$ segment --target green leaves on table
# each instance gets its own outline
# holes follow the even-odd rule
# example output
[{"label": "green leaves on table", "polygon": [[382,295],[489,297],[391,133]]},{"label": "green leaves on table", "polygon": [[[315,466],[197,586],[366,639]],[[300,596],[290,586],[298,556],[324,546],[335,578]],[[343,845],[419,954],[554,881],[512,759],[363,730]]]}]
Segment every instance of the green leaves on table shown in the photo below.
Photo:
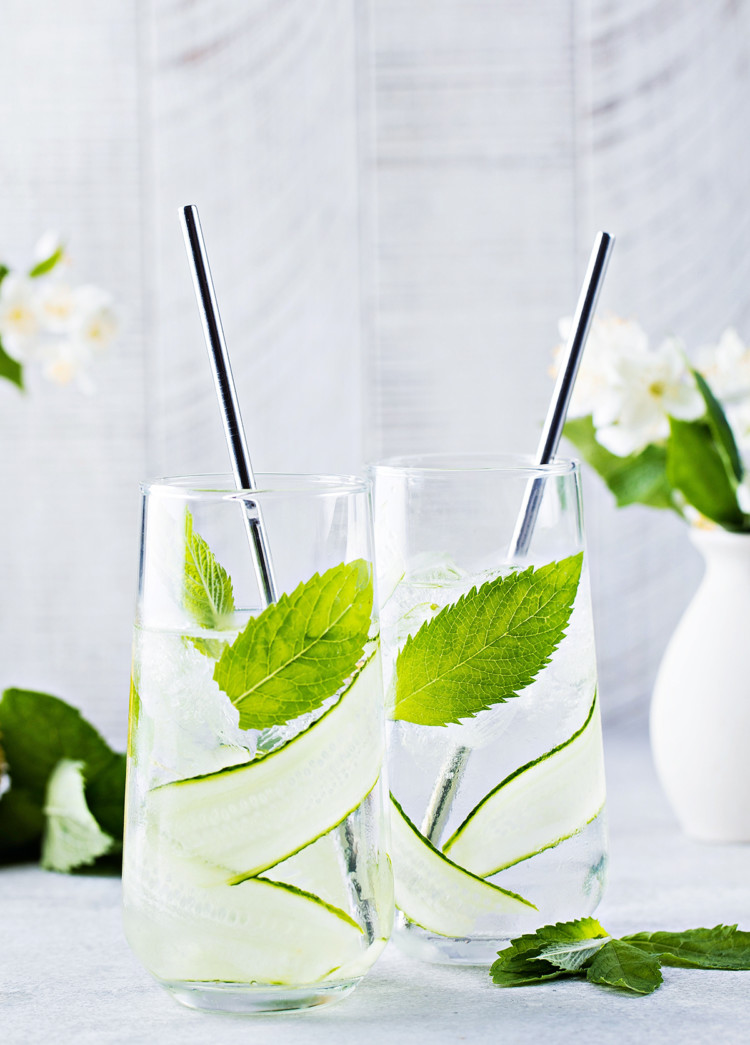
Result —
[{"label": "green leaves on table", "polygon": [[214,679],[240,711],[240,728],[260,729],[282,723],[320,707],[353,673],[363,653],[370,629],[373,598],[372,572],[369,562],[360,559],[334,567],[302,583],[290,594],[286,594],[249,621],[232,645],[225,648],[215,668]]},{"label": "green leaves on table", "polygon": [[51,775],[46,790],[46,803],[43,811],[46,819],[42,848],[41,864],[47,869],[67,872],[78,867],[92,864],[97,858],[111,851],[115,844],[114,839],[102,830],[87,805],[85,795],[84,762],[61,758]]},{"label": "green leaves on table", "polygon": [[710,969],[750,969],[750,933],[739,931],[736,926],[717,926],[712,929],[701,928],[674,933],[667,932],[639,933],[617,938],[610,937],[596,919],[587,918],[549,925],[511,941],[510,946],[500,952],[490,971],[494,984],[505,987],[523,986],[566,977],[586,978],[590,982],[626,990],[643,995],[651,993],[662,984],[661,966]]},{"label": "green leaves on table", "polygon": [[563,560],[500,577],[475,588],[425,623],[405,644],[398,656],[394,718],[424,725],[441,726],[477,715],[480,711],[517,696],[544,667],[564,636],[577,590],[582,566],[582,552]]},{"label": "green leaves on table", "polygon": [[[125,756],[112,751],[95,729],[85,721],[77,710],[58,698],[42,693],[17,689],[7,689],[0,700],[0,743],[11,782],[10,787],[0,798],[0,862],[37,857],[49,818],[44,811],[52,806],[60,813],[59,789],[49,790],[50,781],[61,762],[72,761],[80,764],[84,803],[99,826],[111,839],[110,852],[118,850],[122,838],[125,776]],[[79,854],[78,867],[97,857],[98,842]],[[80,815],[80,803],[74,797],[70,777],[64,791],[70,798],[69,804],[75,815]]]}]

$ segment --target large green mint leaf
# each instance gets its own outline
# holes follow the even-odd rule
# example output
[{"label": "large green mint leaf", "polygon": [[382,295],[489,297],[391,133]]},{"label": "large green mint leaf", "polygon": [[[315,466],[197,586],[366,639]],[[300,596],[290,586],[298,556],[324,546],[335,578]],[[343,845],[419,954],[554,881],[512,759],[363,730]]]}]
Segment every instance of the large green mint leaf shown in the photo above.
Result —
[{"label": "large green mint leaf", "polygon": [[730,530],[742,530],[745,523],[745,517],[737,501],[737,483],[723,454],[718,448],[710,425],[705,421],[684,421],[670,418],[670,435],[667,452],[667,470],[670,481],[675,488],[679,489],[689,503],[707,518]]},{"label": "large green mint leaf", "polygon": [[673,491],[667,476],[666,464],[667,456],[665,447],[655,444],[651,444],[638,453],[623,457],[612,454],[597,441],[591,416],[568,420],[563,433],[576,448],[587,463],[600,475],[616,498],[617,506],[622,507],[636,503],[658,508],[674,508]]},{"label": "large green mint leaf", "polygon": [[125,777],[125,757],[113,752],[96,730],[82,718],[79,711],[58,698],[42,693],[17,689],[7,689],[0,700],[0,737],[12,787],[0,798],[0,852],[5,860],[28,855],[31,846],[38,846],[42,833],[48,781],[58,763],[65,758],[84,763],[87,802],[102,827],[116,840],[121,840]]},{"label": "large green mint leaf", "polygon": [[732,429],[728,421],[722,406],[716,398],[702,375],[697,370],[691,370],[706,407],[706,415],[718,448],[725,458],[725,463],[738,482],[742,480],[744,471],[741,458]]},{"label": "large green mint leaf", "polygon": [[285,594],[248,623],[231,646],[226,647],[216,665],[214,676],[217,683],[239,709],[241,728],[261,729],[284,722],[320,707],[352,675],[361,656],[370,630],[373,595],[372,572],[369,563],[361,559],[341,564],[300,584],[290,595]]},{"label": "large green mint leaf", "polygon": [[645,953],[623,940],[611,939],[600,949],[587,969],[587,978],[591,982],[609,986],[623,988],[639,994],[649,994],[658,988],[662,981],[659,958]]},{"label": "large green mint leaf", "polygon": [[623,937],[631,945],[646,953],[658,956],[663,965],[691,968],[738,970],[750,969],[750,932],[739,931],[736,925],[719,925],[713,928],[700,928],[678,932],[644,932]]},{"label": "large green mint leaf", "polygon": [[50,870],[68,872],[76,868],[89,865],[112,849],[115,843],[111,836],[102,831],[87,804],[84,787],[83,762],[63,758],[54,769],[47,784],[44,814],[46,819],[42,847],[42,866]]},{"label": "large green mint leaf", "polygon": [[446,607],[409,638],[397,658],[395,718],[424,725],[441,726],[477,715],[480,711],[518,695],[546,665],[565,633],[581,575],[582,557],[581,553],[563,560],[491,580]]},{"label": "large green mint leaf", "polygon": [[508,947],[498,953],[498,958],[491,968],[490,972],[494,982],[500,986],[519,986],[569,975],[578,975],[585,963],[609,938],[602,926],[593,917],[545,926],[533,933],[523,935],[512,940]]},{"label": "large green mint leaf", "polygon": [[204,539],[194,530],[192,514],[188,509],[185,524],[185,563],[183,597],[185,608],[199,627],[215,630],[221,630],[231,625],[235,606],[232,584],[228,574],[218,561]]},{"label": "large green mint leaf", "polygon": [[14,384],[20,389],[24,390],[23,373],[23,369],[21,364],[7,353],[0,341],[0,377],[9,381]]}]

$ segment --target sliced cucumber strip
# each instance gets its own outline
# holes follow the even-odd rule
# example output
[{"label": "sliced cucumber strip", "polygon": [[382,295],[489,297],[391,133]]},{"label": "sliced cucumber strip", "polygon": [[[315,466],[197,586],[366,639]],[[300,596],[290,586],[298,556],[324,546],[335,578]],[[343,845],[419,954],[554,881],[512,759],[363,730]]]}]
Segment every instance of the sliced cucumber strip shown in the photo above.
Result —
[{"label": "sliced cucumber strip", "polygon": [[411,921],[436,934],[458,938],[470,934],[485,915],[516,916],[520,914],[527,916],[537,908],[525,899],[471,874],[440,853],[417,829],[407,816],[395,798],[391,796],[391,823],[396,905]]},{"label": "sliced cucumber strip", "polygon": [[260,759],[204,776],[171,783],[150,791],[145,815],[182,855],[224,868],[244,879],[267,870],[320,838],[357,808],[378,781],[382,759],[382,696],[379,658],[377,654],[368,661],[335,705],[303,732],[276,751]]},{"label": "sliced cucumber strip", "polygon": [[599,704],[595,693],[589,713],[582,727],[566,741],[512,773],[487,795],[469,814],[443,847],[443,851],[463,867],[484,878],[552,847],[578,833],[600,813],[605,801],[605,782]]},{"label": "sliced cucumber strip", "polygon": [[267,984],[301,984],[340,978],[342,967],[356,974],[367,948],[363,932],[346,912],[292,886],[257,878],[234,885],[197,886],[191,869],[176,861],[163,858],[127,877],[124,892],[124,921],[129,942],[146,967],[158,978],[169,981],[219,981]]}]

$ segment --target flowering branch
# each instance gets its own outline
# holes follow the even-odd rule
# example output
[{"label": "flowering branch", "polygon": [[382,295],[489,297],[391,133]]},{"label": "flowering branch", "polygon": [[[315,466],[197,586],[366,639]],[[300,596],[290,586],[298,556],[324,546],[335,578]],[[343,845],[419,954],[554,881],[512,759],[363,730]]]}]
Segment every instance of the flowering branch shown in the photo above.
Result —
[{"label": "flowering branch", "polygon": [[47,234],[37,245],[35,263],[25,275],[13,272],[5,265],[0,265],[0,377],[24,390],[24,368],[30,364],[38,365],[46,378],[61,384],[75,382],[83,392],[94,391],[87,370],[96,357],[111,344],[117,333],[118,325],[110,295],[94,285],[71,287],[60,275],[68,260],[64,247],[57,237]]},{"label": "flowering branch", "polygon": [[[737,418],[745,423],[745,433],[750,432],[750,420],[744,400],[750,392],[750,353],[733,331],[726,331],[718,345],[700,352],[702,373],[690,365],[680,342],[672,337],[651,351],[646,334],[637,323],[609,317],[595,321],[574,394],[565,434],[588,463],[600,474],[621,506],[636,503],[673,510],[693,524],[714,523],[730,531],[750,532],[750,493],[745,484],[746,472],[731,415],[708,384],[707,375],[713,375]],[[565,337],[567,320],[560,324]]]}]

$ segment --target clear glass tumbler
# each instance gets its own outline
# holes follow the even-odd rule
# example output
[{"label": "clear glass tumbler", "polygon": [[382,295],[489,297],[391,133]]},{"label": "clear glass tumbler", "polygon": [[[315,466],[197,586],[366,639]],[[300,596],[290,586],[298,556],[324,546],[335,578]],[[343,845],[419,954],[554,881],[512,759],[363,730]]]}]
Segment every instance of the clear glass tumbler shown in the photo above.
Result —
[{"label": "clear glass tumbler", "polygon": [[[392,925],[393,894],[381,773],[385,739],[377,615],[374,609],[370,503],[367,483],[350,477],[259,476],[259,491],[237,493],[229,476],[162,479],[143,485],[142,541],[131,697],[123,882],[125,935],[142,964],[179,1000],[194,1008],[245,1013],[304,1008],[341,997],[354,987],[383,949]],[[263,527],[277,595],[270,603],[262,596],[252,535]]]},{"label": "clear glass tumbler", "polygon": [[563,459],[539,468],[522,458],[466,455],[393,459],[373,466],[375,525],[386,698],[391,707],[389,746],[392,846],[397,914],[394,938],[410,954],[431,962],[489,963],[510,938],[548,923],[591,915],[602,895],[606,865],[605,789],[594,643],[578,466]]}]

